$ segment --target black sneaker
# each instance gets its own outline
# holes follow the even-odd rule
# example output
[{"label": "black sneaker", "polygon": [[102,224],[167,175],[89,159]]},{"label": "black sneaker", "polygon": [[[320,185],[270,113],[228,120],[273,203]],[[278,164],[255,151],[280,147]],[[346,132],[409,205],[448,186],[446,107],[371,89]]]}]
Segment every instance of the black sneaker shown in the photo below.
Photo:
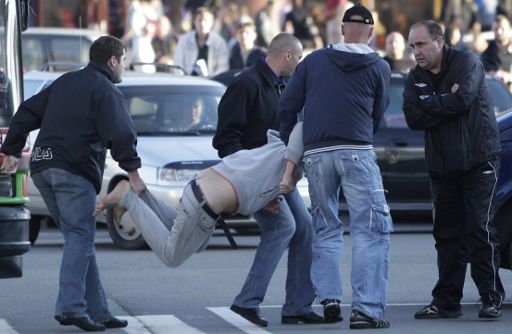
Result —
[{"label": "black sneaker", "polygon": [[389,328],[390,324],[388,320],[382,319],[376,319],[366,315],[358,310],[352,310],[350,318],[350,329],[362,329],[385,328]]},{"label": "black sneaker", "polygon": [[430,319],[453,318],[457,318],[463,315],[461,308],[457,308],[452,310],[442,309],[435,305],[431,304],[425,307],[416,313],[415,314],[415,319]]},{"label": "black sneaker", "polygon": [[499,303],[494,300],[491,295],[483,295],[481,301],[482,299],[482,305],[479,311],[478,316],[480,318],[491,318],[489,319],[496,318],[500,318],[501,316],[501,300]]},{"label": "black sneaker", "polygon": [[322,306],[323,304],[324,312],[324,322],[327,323],[334,323],[339,322],[343,320],[343,318],[341,314],[341,308],[340,301],[336,299],[326,299],[321,302]]}]

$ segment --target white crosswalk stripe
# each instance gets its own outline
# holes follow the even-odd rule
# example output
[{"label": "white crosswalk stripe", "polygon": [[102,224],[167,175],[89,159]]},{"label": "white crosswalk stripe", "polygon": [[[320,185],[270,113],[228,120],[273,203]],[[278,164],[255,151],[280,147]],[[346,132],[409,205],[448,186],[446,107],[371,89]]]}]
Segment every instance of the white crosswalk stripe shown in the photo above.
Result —
[{"label": "white crosswalk stripe", "polygon": [[172,315],[142,315],[140,316],[122,316],[118,318],[128,320],[129,324],[128,327],[124,328],[124,332],[131,334],[156,334],[163,333],[198,334],[205,334],[205,333],[183,322],[174,316]]},{"label": "white crosswalk stripe", "polygon": [[17,332],[13,329],[9,325],[4,319],[0,319],[0,333],[5,334],[18,334],[18,332]]},{"label": "white crosswalk stripe", "polygon": [[208,307],[207,309],[216,314],[230,324],[244,332],[248,334],[269,334],[272,332],[269,332],[260,327],[257,326],[246,320],[240,316],[230,310],[229,307]]}]

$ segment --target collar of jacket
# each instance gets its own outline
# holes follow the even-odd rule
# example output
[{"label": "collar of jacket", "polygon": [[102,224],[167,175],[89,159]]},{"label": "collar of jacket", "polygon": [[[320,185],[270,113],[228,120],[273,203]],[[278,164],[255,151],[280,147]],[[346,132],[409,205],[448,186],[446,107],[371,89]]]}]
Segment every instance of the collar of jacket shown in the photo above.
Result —
[{"label": "collar of jacket", "polygon": [[[191,37],[193,37],[188,40],[188,44],[196,47],[199,48],[198,41],[198,35],[196,31],[195,30],[191,32]],[[211,37],[213,32],[209,32],[211,33],[208,33],[204,44],[210,47],[212,42],[212,38]]]},{"label": "collar of jacket", "polygon": [[113,81],[113,77],[114,75],[112,70],[105,64],[94,61],[91,61],[87,66],[87,68],[91,68],[98,71],[108,78],[111,81]]},{"label": "collar of jacket", "polygon": [[439,74],[443,73],[448,69],[448,65],[449,59],[451,55],[453,48],[448,45],[445,43],[443,46],[443,51],[442,60],[441,69]]},{"label": "collar of jacket", "polygon": [[263,77],[270,87],[271,86],[279,86],[280,84],[278,77],[272,70],[268,64],[266,62],[264,57],[261,57],[256,64],[258,71]]}]

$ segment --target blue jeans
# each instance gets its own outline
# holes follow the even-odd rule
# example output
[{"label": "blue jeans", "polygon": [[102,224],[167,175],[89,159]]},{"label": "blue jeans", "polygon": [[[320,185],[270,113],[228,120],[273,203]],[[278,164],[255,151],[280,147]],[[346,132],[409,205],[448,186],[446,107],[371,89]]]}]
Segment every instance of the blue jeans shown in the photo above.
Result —
[{"label": "blue jeans", "polygon": [[259,305],[263,300],[272,276],[284,252],[288,247],[288,269],[286,283],[286,299],[281,312],[283,316],[307,314],[312,311],[312,304],[315,297],[310,275],[310,269],[312,258],[312,240],[313,232],[311,222],[311,217],[304,204],[297,190],[284,196],[285,200],[281,201],[279,210],[277,214],[261,209],[254,214],[262,233],[252,266],[240,293],[235,299],[233,304],[241,307],[259,310]]},{"label": "blue jeans", "polygon": [[352,298],[352,307],[372,317],[383,318],[386,301],[390,231],[394,228],[386,201],[379,169],[375,161],[376,157],[372,150],[350,150],[346,149],[312,154],[304,157],[305,171],[308,179],[310,195],[312,203],[312,212],[315,235],[313,242],[313,261],[311,269],[311,276],[318,300],[331,299],[342,299],[342,281],[340,267],[343,251],[343,224],[339,217],[339,192],[341,188],[346,199],[350,217],[350,233],[352,240],[352,262],[351,281],[353,293]]},{"label": "blue jeans", "polygon": [[39,190],[54,220],[58,226],[64,237],[64,243],[59,282],[59,292],[56,304],[55,314],[71,317],[81,317],[88,316],[96,322],[105,322],[112,318],[100,280],[98,267],[96,262],[94,240],[96,222],[92,214],[94,210],[96,194],[94,186],[86,179],[62,169],[51,168],[32,175],[34,183]]}]

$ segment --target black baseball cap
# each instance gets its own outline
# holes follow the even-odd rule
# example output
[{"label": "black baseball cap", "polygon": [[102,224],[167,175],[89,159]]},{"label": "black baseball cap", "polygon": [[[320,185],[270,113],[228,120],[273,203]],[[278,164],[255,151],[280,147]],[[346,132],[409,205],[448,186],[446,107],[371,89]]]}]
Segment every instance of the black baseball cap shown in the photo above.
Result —
[{"label": "black baseball cap", "polygon": [[367,24],[372,25],[374,24],[374,21],[371,12],[365,7],[359,4],[357,4],[346,10],[343,17],[342,22],[351,22]]}]

